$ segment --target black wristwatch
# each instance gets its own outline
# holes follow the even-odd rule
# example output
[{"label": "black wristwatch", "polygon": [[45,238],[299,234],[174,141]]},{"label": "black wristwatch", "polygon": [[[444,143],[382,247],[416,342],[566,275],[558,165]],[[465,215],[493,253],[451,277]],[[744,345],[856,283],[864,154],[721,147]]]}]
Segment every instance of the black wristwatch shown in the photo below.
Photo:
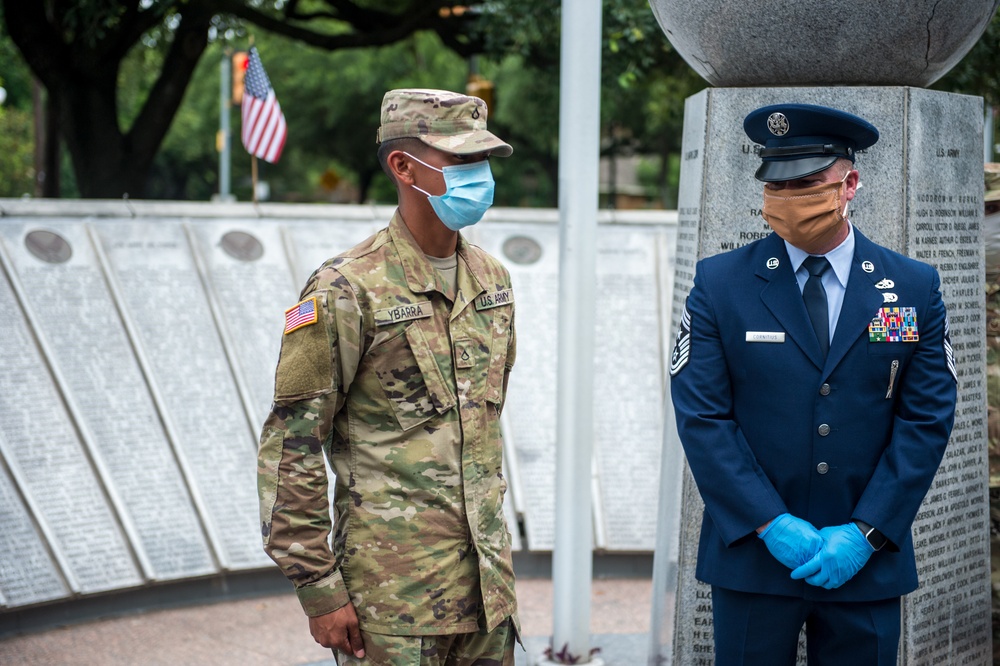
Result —
[{"label": "black wristwatch", "polygon": [[854,519],[853,521],[859,528],[864,535],[867,541],[876,552],[884,547],[888,540],[883,534],[872,526],[860,520]]}]

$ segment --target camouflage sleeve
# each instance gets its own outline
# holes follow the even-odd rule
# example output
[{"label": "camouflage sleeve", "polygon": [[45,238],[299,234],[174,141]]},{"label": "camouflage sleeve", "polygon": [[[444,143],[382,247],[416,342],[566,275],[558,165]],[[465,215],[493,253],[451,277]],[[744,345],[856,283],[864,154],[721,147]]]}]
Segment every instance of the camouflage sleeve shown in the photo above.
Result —
[{"label": "camouflage sleeve", "polygon": [[504,369],[503,380],[503,387],[502,400],[500,408],[501,413],[506,401],[509,376],[516,359],[516,341],[515,318],[512,310],[510,329],[510,334],[508,340],[508,346]]},{"label": "camouflage sleeve", "polygon": [[258,489],[264,549],[294,585],[301,604],[307,615],[316,616],[331,612],[347,604],[349,597],[329,543],[331,520],[328,496],[328,481],[323,449],[330,436],[334,417],[344,404],[346,392],[358,365],[361,316],[353,291],[347,289],[321,289],[303,292],[303,304],[312,299],[316,312],[315,321],[284,334],[276,373],[274,402],[263,428],[258,456]]}]

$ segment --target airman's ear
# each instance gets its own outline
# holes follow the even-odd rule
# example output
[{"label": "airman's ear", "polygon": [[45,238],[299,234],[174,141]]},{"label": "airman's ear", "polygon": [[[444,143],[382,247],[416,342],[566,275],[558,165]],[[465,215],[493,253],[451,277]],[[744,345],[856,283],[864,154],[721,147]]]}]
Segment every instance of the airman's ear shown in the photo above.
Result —
[{"label": "airman's ear", "polygon": [[847,201],[853,200],[859,183],[860,176],[857,170],[852,169],[846,176],[844,183],[845,183],[845,189],[844,196]]}]

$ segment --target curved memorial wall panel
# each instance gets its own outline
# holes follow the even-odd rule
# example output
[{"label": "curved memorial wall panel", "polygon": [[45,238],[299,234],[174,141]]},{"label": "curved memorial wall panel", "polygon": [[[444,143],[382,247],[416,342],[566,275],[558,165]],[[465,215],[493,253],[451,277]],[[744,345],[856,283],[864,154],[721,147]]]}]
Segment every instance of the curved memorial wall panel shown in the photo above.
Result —
[{"label": "curved memorial wall panel", "polygon": [[[17,629],[17,614],[59,604],[166,589],[194,581],[225,581],[236,575],[276,574],[260,545],[255,482],[257,435],[268,410],[285,309],[296,300],[304,281],[323,261],[369,237],[390,220],[392,208],[131,202],[0,201],[0,459],[0,634]],[[598,230],[596,387],[593,414],[596,436],[592,479],[596,551],[649,553],[654,549],[665,357],[669,350],[669,305],[673,275],[674,213],[604,213]],[[468,232],[468,238],[501,259],[512,274],[517,309],[518,357],[502,422],[509,487],[505,508],[517,551],[547,552],[553,542],[559,230],[556,210],[497,210]]]}]

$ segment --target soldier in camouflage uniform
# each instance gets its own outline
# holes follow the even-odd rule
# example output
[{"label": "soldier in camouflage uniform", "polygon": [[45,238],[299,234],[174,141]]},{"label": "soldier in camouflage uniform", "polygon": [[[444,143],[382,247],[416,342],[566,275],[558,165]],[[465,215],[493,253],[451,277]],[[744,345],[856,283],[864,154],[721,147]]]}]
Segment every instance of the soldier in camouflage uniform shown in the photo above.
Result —
[{"label": "soldier in camouflage uniform", "polygon": [[[322,265],[309,279],[297,304],[289,309],[276,376],[274,403],[260,438],[258,483],[264,547],[294,585],[317,643],[333,648],[339,664],[511,664],[518,630],[509,534],[501,507],[505,491],[499,418],[515,353],[513,295],[508,272],[497,260],[465,240],[457,230],[480,219],[492,200],[493,182],[487,157],[511,155],[511,147],[486,130],[487,107],[479,98],[437,90],[394,90],[385,94],[378,137],[380,162],[398,190],[399,206],[388,227],[356,247]],[[324,452],[335,475],[333,521],[330,516]]]}]

